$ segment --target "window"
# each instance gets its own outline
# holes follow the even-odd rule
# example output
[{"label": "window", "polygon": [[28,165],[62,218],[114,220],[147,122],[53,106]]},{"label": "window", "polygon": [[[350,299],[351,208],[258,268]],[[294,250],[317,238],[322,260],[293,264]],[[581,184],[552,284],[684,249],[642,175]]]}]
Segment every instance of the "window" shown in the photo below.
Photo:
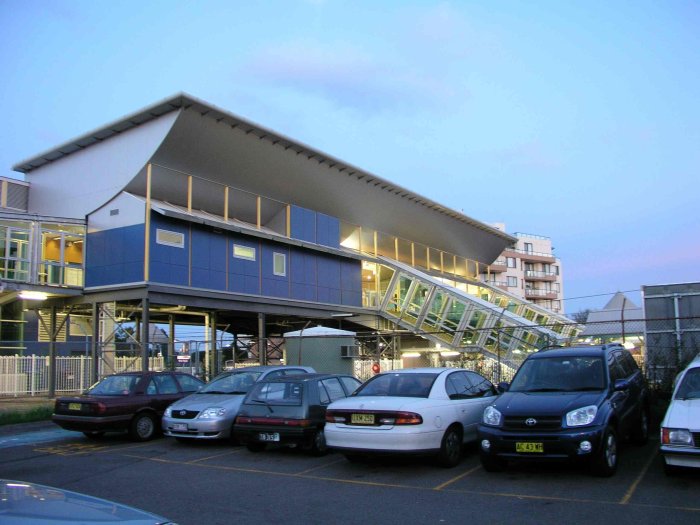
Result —
[{"label": "window", "polygon": [[516,268],[516,259],[512,257],[506,257],[507,267],[512,268]]},{"label": "window", "polygon": [[164,394],[177,394],[178,390],[177,383],[171,375],[159,375],[154,377],[158,388],[159,393]]},{"label": "window", "polygon": [[273,257],[273,271],[274,275],[279,276],[286,276],[286,254],[274,252]]},{"label": "window", "polygon": [[187,392],[194,392],[198,391],[202,384],[197,380],[189,376],[182,374],[176,376],[180,384],[182,391]]},{"label": "window", "polygon": [[528,242],[524,243],[526,253],[533,253],[533,244],[531,243],[526,243]]},{"label": "window", "polygon": [[184,234],[177,232],[170,231],[161,229],[156,229],[156,243],[163,245],[180,248],[184,248]]},{"label": "window", "polygon": [[235,258],[244,259],[252,261],[256,261],[256,249],[253,247],[246,246],[234,244],[233,247],[233,257]]},{"label": "window", "polygon": [[517,287],[517,277],[512,276],[508,276],[507,279],[507,286],[510,287]]},{"label": "window", "polygon": [[342,387],[339,380],[336,378],[329,378],[321,381],[320,387],[321,401],[323,404],[324,400],[323,390],[325,390],[329,399],[328,403],[345,397],[345,392]]}]

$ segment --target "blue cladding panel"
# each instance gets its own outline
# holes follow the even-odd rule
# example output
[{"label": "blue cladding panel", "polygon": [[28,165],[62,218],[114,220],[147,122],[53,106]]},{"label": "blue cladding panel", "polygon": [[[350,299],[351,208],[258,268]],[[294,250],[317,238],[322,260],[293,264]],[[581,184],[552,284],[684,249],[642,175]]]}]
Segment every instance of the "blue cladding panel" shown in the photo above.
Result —
[{"label": "blue cladding panel", "polygon": [[108,285],[143,281],[144,259],[144,224],[89,233],[86,240],[86,262],[85,287]]},{"label": "blue cladding panel", "polygon": [[335,248],[339,248],[340,230],[340,224],[339,219],[321,213],[317,213],[317,243],[323,245]]},{"label": "blue cladding panel", "polygon": [[[228,290],[234,292],[260,295],[260,267],[261,247],[259,242],[251,240],[242,236],[230,236],[230,240],[227,257],[229,258],[229,283]],[[254,261],[233,257],[233,244],[254,248],[256,258]]]},{"label": "blue cladding panel", "polygon": [[192,265],[191,278],[193,287],[217,290],[226,290],[226,274],[227,240],[225,235],[193,227],[192,234]]},{"label": "blue cladding panel", "polygon": [[[189,236],[190,232],[188,224],[166,219],[154,214],[151,224],[150,272],[149,281],[183,286],[189,286]],[[182,234],[184,238],[184,248],[159,244],[156,241],[157,228]]]},{"label": "blue cladding panel", "polygon": [[291,237],[297,239],[315,243],[317,242],[316,223],[316,213],[310,210],[296,206],[291,206]]},{"label": "blue cladding panel", "polygon": [[361,281],[361,261],[351,260],[353,261],[343,261],[341,264],[341,278],[342,300],[342,304],[353,306],[362,306]]}]

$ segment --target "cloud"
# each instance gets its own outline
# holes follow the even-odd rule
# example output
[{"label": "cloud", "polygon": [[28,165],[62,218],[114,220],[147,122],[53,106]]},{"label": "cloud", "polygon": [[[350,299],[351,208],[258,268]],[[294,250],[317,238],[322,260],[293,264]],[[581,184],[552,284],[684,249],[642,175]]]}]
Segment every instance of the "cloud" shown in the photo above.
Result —
[{"label": "cloud", "polygon": [[268,47],[259,51],[245,68],[249,74],[266,83],[274,84],[277,88],[294,90],[303,93],[313,93],[340,107],[372,112],[410,107],[410,108],[427,106],[433,110],[456,98],[456,89],[442,78],[421,71],[410,65],[397,63],[366,52],[357,46],[335,46],[313,41],[295,41]]}]

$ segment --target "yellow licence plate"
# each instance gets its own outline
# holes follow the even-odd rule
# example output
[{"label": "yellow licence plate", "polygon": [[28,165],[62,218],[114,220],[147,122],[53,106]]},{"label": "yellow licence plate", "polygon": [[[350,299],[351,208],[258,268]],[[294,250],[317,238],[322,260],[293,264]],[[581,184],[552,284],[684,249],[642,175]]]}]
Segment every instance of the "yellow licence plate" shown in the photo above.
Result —
[{"label": "yellow licence plate", "polygon": [[373,414],[351,414],[351,423],[354,424],[367,425],[371,425],[375,422]]},{"label": "yellow licence plate", "polygon": [[543,443],[533,442],[516,442],[516,452],[521,453],[543,453]]},{"label": "yellow licence plate", "polygon": [[69,403],[68,408],[70,410],[75,410],[80,411],[81,409],[81,403]]}]

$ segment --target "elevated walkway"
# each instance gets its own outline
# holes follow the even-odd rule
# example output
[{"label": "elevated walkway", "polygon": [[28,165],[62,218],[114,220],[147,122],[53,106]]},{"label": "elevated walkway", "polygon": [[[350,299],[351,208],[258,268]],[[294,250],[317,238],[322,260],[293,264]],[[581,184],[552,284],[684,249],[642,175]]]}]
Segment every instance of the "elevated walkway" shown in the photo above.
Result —
[{"label": "elevated walkway", "polygon": [[407,330],[439,345],[444,349],[466,353],[481,353],[487,357],[499,360],[501,364],[515,369],[528,354],[548,345],[563,344],[578,333],[579,327],[570,320],[482,282],[466,283],[448,282],[412,267],[384,257],[379,257],[383,278],[380,282],[380,292],[374,304],[379,314],[386,322],[385,327]]}]

